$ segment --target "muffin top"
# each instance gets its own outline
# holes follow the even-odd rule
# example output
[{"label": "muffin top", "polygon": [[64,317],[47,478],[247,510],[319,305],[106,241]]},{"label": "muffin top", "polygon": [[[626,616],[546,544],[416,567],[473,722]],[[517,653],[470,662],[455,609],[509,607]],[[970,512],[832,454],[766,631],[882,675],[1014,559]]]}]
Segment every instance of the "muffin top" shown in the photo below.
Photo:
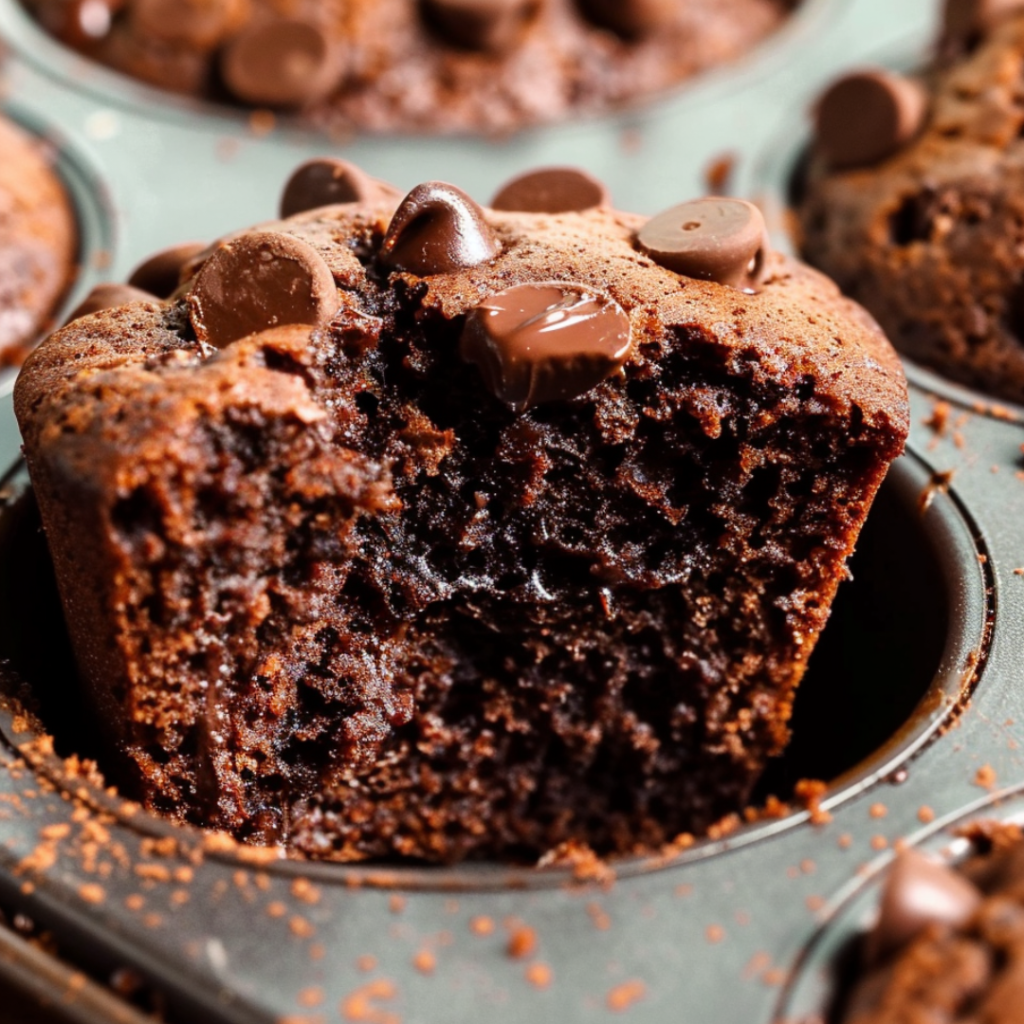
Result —
[{"label": "muffin top", "polygon": [[[592,352],[524,363],[503,340],[463,341],[462,358],[481,367],[482,387],[519,412],[533,403],[516,390],[515,380],[550,378],[548,400],[600,395],[602,381],[626,366],[630,373],[657,374],[657,358],[669,335],[684,334],[694,346],[712,346],[736,374],[800,389],[809,385],[840,414],[857,405],[868,427],[905,420],[905,384],[897,358],[876,324],[824,276],[769,248],[758,210],[737,200],[697,200],[650,219],[613,210],[600,184],[570,168],[529,175],[501,190],[492,208],[482,208],[454,186],[427,182],[400,201],[398,192],[337,161],[313,161],[295,174],[284,196],[284,208],[313,207],[230,237],[200,253],[188,248],[169,254],[175,274],[146,303],[94,313],[147,295],[119,287],[82,307],[94,315],[73,321],[32,358],[18,387],[24,407],[60,406],[96,372],[120,371],[146,378],[164,372],[155,356],[182,349],[200,370],[211,354],[261,330],[292,322],[344,330],[386,330],[404,315],[450,322],[478,317],[495,295],[555,304],[571,294],[594,303],[583,320],[612,324],[632,340],[616,355]],[[274,308],[277,294],[301,292],[301,309]],[[257,267],[268,260],[281,268],[281,279],[258,278]],[[132,285],[153,284],[142,267]],[[322,198],[352,198],[356,200],[321,206]]]}]

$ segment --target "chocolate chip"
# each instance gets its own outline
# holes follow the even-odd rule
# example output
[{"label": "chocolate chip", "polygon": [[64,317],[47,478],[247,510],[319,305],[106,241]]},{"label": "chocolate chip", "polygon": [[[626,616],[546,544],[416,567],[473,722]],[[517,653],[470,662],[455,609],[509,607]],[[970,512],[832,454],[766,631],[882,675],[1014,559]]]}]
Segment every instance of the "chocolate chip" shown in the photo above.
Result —
[{"label": "chocolate chip", "polygon": [[38,6],[38,18],[46,30],[66,44],[78,49],[87,50],[106,38],[110,31],[114,13],[122,4],[113,0],[47,0]]},{"label": "chocolate chip", "polygon": [[94,287],[86,297],[65,320],[66,324],[96,312],[138,302],[161,304],[157,296],[138,288],[116,283],[103,283]]},{"label": "chocolate chip", "polygon": [[584,171],[569,167],[551,167],[530,172],[515,178],[504,185],[490,204],[493,209],[515,212],[548,213],[553,214],[582,211],[610,204],[610,196],[604,184]]},{"label": "chocolate chip", "polygon": [[299,166],[289,179],[283,192],[280,209],[282,217],[288,217],[309,210],[333,204],[398,200],[402,194],[391,186],[370,177],[353,164],[339,159],[327,158],[318,158],[306,162]]},{"label": "chocolate chip", "polygon": [[381,247],[380,260],[386,267],[423,276],[452,272],[489,262],[500,253],[500,244],[484,218],[482,209],[466,194],[454,186],[439,182],[427,182],[416,187],[407,195],[393,217]]},{"label": "chocolate chip", "polygon": [[461,358],[479,368],[486,386],[497,398],[518,412],[542,403],[575,398],[592,389],[625,363],[631,348],[631,324],[625,312],[613,299],[575,284],[543,283],[519,285],[492,296],[469,314],[460,343]]},{"label": "chocolate chip", "polygon": [[217,347],[222,347],[236,340],[276,326],[295,325],[321,325],[329,321],[341,304],[333,277],[324,259],[307,243],[289,235],[273,232],[257,232],[244,235],[224,244],[207,260],[196,278],[189,296],[190,318],[198,339]]},{"label": "chocolate chip", "polygon": [[279,226],[279,220],[275,219],[234,231],[222,236],[187,260],[181,269],[180,281],[184,283],[196,275],[205,263],[216,251],[227,243],[232,242],[243,236],[263,231],[276,231]]},{"label": "chocolate chip", "polygon": [[962,48],[970,48],[982,37],[992,30],[1001,20],[1013,14],[1024,10],[1024,0],[946,0],[943,15],[943,30],[942,37],[944,42],[955,44]]},{"label": "chocolate chip", "polygon": [[229,42],[222,54],[221,69],[225,83],[236,97],[248,103],[276,107],[299,107],[322,97],[338,82],[342,71],[338,54],[320,28],[308,22],[292,19],[281,19],[249,26]]},{"label": "chocolate chip", "polygon": [[820,99],[815,112],[816,133],[815,148],[830,166],[841,169],[875,164],[897,152],[915,137],[925,122],[928,104],[927,93],[920,83],[886,71],[868,70],[847,75],[833,84]]},{"label": "chocolate chip", "polygon": [[526,26],[535,15],[539,6],[538,0],[420,0],[424,16],[445,38],[457,45],[471,49],[495,52],[507,51],[517,44]]},{"label": "chocolate chip", "polygon": [[133,271],[128,280],[129,285],[141,289],[161,298],[168,298],[176,291],[182,281],[182,270],[199,254],[207,250],[208,246],[204,243],[187,243],[162,250],[148,258]]},{"label": "chocolate chip", "polygon": [[741,200],[712,197],[678,205],[652,218],[638,231],[637,240],[640,247],[660,265],[685,276],[719,282],[742,290],[754,290],[763,272],[768,245],[766,229],[762,213],[752,204]]},{"label": "chocolate chip", "polygon": [[620,34],[631,37],[648,34],[674,21],[678,17],[679,5],[678,0],[581,0],[582,9],[589,19]]},{"label": "chocolate chip", "polygon": [[249,0],[132,0],[129,15],[134,28],[140,37],[150,37],[177,46],[184,46],[202,50],[211,50],[244,25],[249,14]]},{"label": "chocolate chip", "polygon": [[893,952],[908,944],[923,928],[932,923],[942,923],[957,926],[967,923],[981,903],[982,898],[978,889],[956,872],[914,850],[907,850],[897,858],[890,869],[883,891],[878,922],[869,937],[865,952],[870,963],[877,963]]}]

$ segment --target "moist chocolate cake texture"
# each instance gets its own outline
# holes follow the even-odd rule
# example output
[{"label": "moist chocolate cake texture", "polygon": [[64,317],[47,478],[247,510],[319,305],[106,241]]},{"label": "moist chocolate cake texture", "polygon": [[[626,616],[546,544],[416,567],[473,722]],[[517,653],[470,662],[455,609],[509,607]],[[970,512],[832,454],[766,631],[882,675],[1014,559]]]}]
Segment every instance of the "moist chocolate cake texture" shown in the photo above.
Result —
[{"label": "moist chocolate cake texture", "polygon": [[1016,1024],[1021,1018],[1024,995],[1024,840],[1017,825],[979,823],[974,828],[975,854],[956,869],[911,849],[897,857],[885,883],[879,918],[865,944],[865,969],[848,996],[840,1018],[843,1024],[905,1024],[943,1021],[952,1024]]},{"label": "moist chocolate cake texture", "polygon": [[936,61],[916,79],[876,70],[855,73],[834,84],[818,103],[816,140],[797,207],[803,254],[873,313],[897,349],[953,379],[1017,402],[1024,401],[1024,210],[1021,168],[1024,127],[1024,2],[987,3],[949,0]]},{"label": "moist chocolate cake texture", "polygon": [[45,28],[69,45],[122,72],[167,90],[259,107],[299,111],[325,128],[382,131],[503,131],[601,109],[665,89],[697,71],[736,58],[782,24],[797,0],[325,0],[25,0],[27,7]]},{"label": "moist chocolate cake texture", "polygon": [[906,388],[898,361],[876,325],[821,275],[768,249],[760,212],[740,200],[696,200],[650,220],[613,210],[588,176],[563,169],[517,183],[518,209],[485,209],[450,184],[425,183],[403,198],[347,165],[326,160],[300,169],[284,194],[291,217],[180,257],[182,284],[170,294],[94,312],[69,324],[33,353],[16,385],[16,410],[80,668],[131,787],[152,809],[317,858],[453,861],[468,857],[537,858],[565,844],[587,844],[602,855],[652,849],[742,808],[767,759],[785,746],[791,702],[874,494],[907,434]]},{"label": "moist chocolate cake texture", "polygon": [[77,250],[77,235],[75,218],[70,201],[48,157],[45,145],[0,116],[0,291],[0,360],[18,361],[17,348],[36,339],[70,282],[74,270]]}]

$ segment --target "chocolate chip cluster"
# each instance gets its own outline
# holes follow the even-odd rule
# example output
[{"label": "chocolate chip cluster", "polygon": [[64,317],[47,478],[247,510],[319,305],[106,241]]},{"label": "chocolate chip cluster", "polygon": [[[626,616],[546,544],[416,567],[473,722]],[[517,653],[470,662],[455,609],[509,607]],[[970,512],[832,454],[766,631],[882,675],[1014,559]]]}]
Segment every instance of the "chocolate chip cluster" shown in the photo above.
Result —
[{"label": "chocolate chip cluster", "polygon": [[[342,304],[328,263],[311,244],[279,230],[255,230],[228,237],[215,246],[183,245],[156,254],[138,267],[126,285],[99,285],[71,318],[131,302],[185,298],[196,338],[213,349],[276,327],[303,325],[314,328],[328,325]],[[631,353],[632,330],[629,316],[612,297],[569,280],[519,284],[492,295],[469,312],[459,347],[464,361],[477,366],[488,390],[516,413],[539,404],[581,396],[622,367]],[[286,183],[280,206],[284,217],[338,203],[397,204],[375,258],[382,273],[432,277],[490,263],[503,248],[483,209],[458,187],[438,181],[420,184],[399,202],[399,192],[344,161],[325,158],[303,163]],[[708,198],[680,204],[649,220],[636,234],[635,246],[657,264],[684,277],[713,282],[754,293],[763,275],[768,245],[764,219],[756,207],[739,199]],[[545,215],[580,213],[610,205],[606,187],[582,170],[561,167],[529,172],[507,183],[493,199],[492,210]]]},{"label": "chocolate chip cluster", "polygon": [[[325,97],[347,77],[360,71],[352,67],[343,32],[339,32],[326,11],[254,16],[251,0],[35,0],[34,6],[43,25],[66,44],[85,51],[96,47],[109,36],[117,19],[125,21],[134,36],[214,56],[220,80],[234,98],[248,104],[278,108],[302,107]],[[540,14],[546,0],[415,0],[424,29],[444,45],[491,54],[507,53],[518,46]],[[578,0],[578,14],[591,23],[630,40],[652,34],[679,18],[676,0]]]}]

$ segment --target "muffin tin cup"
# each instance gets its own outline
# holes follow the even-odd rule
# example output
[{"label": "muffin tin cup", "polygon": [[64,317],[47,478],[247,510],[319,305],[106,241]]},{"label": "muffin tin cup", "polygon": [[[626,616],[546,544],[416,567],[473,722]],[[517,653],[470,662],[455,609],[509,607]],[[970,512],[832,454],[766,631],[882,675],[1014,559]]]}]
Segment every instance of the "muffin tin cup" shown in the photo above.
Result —
[{"label": "muffin tin cup", "polygon": [[[804,950],[782,995],[776,1015],[777,1024],[831,1024],[836,1006],[846,987],[856,976],[856,963],[848,962],[855,957],[861,940],[876,922],[881,893],[894,853],[880,857],[834,897],[822,915],[826,920]],[[994,822],[1024,826],[1024,790],[1017,786],[979,800],[972,805],[908,837],[905,845],[927,853],[952,866],[965,860],[974,849],[973,843],[962,832],[974,822]]]},{"label": "muffin tin cup", "polygon": [[[127,804],[76,761],[63,738],[52,752],[14,693],[0,714],[0,905],[24,910],[58,935],[64,954],[99,977],[113,965],[129,965],[167,996],[178,1018],[190,1021],[318,1021],[438,1022],[627,1019],[638,1024],[667,1024],[681,1019],[773,1021],[783,985],[837,895],[860,883],[858,870],[930,818],[954,817],[992,787],[1024,780],[1018,723],[1024,721],[1024,503],[1018,410],[994,409],[990,399],[908,366],[913,418],[910,452],[890,473],[803,689],[790,750],[765,779],[762,792],[787,793],[802,775],[829,782],[817,807],[741,826],[669,856],[619,862],[595,878],[491,864],[442,869],[311,864],[171,825]],[[82,219],[86,263],[67,310],[101,277],[119,281],[148,253],[176,241],[207,240],[273,215],[289,171],[308,156],[338,153],[404,188],[431,177],[454,179],[484,202],[518,170],[548,162],[601,168],[618,206],[650,213],[707,190],[706,171],[722,155],[736,159],[732,191],[757,197],[783,232],[788,179],[807,137],[803,119],[820,87],[849,63],[921,60],[932,31],[935,0],[812,0],[747,62],[703,77],[652,103],[571,125],[542,127],[503,140],[371,138],[338,143],[281,120],[268,136],[252,132],[246,114],[168,97],[92,65],[47,39],[12,0],[0,0],[0,33],[13,50],[4,72],[14,116],[57,141]],[[59,653],[53,611],[31,597],[33,533],[19,468],[1,487],[0,655],[12,656],[12,634]],[[43,725],[77,714],[72,672],[44,668],[42,686],[29,665],[23,675],[43,699]],[[13,464],[19,444],[8,397],[0,396],[0,459]],[[955,402],[949,429],[940,435],[927,425],[936,394]],[[526,928],[536,948],[511,941]]]}]

